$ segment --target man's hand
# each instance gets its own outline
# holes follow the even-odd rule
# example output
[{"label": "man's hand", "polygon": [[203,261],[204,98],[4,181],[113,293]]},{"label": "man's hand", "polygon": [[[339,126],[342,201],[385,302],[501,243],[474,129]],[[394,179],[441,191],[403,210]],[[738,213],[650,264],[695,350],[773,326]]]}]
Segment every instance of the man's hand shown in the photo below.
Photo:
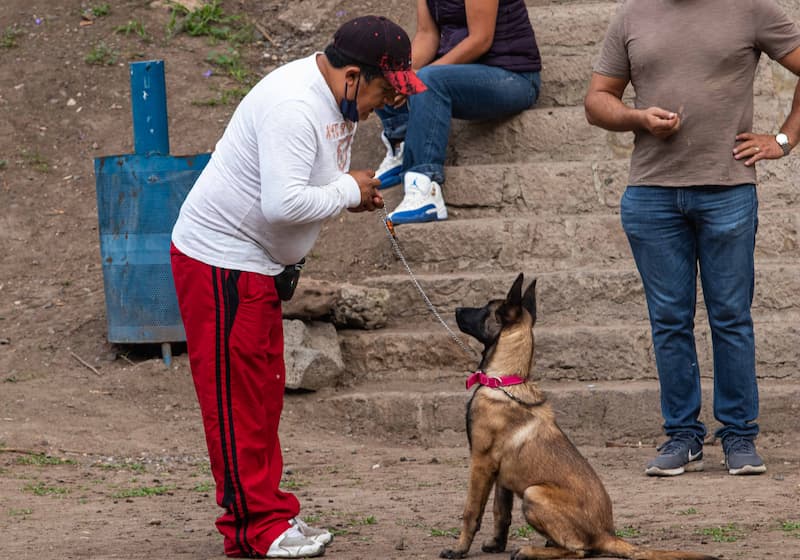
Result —
[{"label": "man's hand", "polygon": [[656,137],[663,140],[671,136],[677,132],[681,125],[681,119],[677,113],[668,111],[657,107],[651,107],[644,110],[642,115],[643,121],[642,126],[649,132]]},{"label": "man's hand", "polygon": [[777,159],[784,156],[783,151],[773,135],[767,134],[741,133],[736,136],[736,141],[740,143],[733,150],[733,156],[736,160],[740,160],[744,159],[744,165],[751,166],[761,159]]},{"label": "man's hand", "polygon": [[377,189],[380,184],[380,180],[375,177],[373,170],[352,170],[348,173],[357,181],[361,194],[361,202],[359,206],[348,208],[349,211],[354,212],[373,211],[384,206],[384,201]]},{"label": "man's hand", "polygon": [[407,96],[403,94],[398,93],[394,98],[391,104],[393,108],[397,109],[401,107],[407,103]]}]

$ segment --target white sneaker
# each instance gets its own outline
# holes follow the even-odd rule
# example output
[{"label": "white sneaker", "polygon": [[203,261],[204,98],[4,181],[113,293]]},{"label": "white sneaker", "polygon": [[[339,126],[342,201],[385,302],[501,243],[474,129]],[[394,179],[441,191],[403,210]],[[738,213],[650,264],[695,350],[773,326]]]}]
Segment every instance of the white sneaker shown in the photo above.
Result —
[{"label": "white sneaker", "polygon": [[404,180],[404,198],[395,210],[388,216],[394,225],[409,223],[420,223],[443,220],[447,219],[447,210],[443,198],[440,185],[423,174],[414,172],[406,172]]},{"label": "white sneaker", "polygon": [[374,175],[381,181],[379,189],[389,188],[401,183],[404,143],[403,141],[394,148],[384,133],[381,133],[381,139],[386,148],[386,155]]},{"label": "white sneaker", "polygon": [[282,533],[271,545],[265,556],[268,558],[304,558],[320,556],[324,554],[326,545],[306,537],[294,526],[292,526]]},{"label": "white sneaker", "polygon": [[333,534],[325,529],[308,526],[299,516],[290,520],[289,523],[294,526],[307,538],[326,545],[333,541]]}]

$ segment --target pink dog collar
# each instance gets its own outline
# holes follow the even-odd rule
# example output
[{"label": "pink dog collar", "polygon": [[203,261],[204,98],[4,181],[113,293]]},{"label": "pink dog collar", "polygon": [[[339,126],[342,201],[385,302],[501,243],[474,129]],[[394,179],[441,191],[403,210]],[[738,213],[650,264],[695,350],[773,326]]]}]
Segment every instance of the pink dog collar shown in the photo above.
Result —
[{"label": "pink dog collar", "polygon": [[509,376],[490,376],[482,371],[476,371],[471,374],[466,381],[466,389],[469,390],[473,385],[477,384],[493,388],[514,385],[524,383],[525,379],[515,375]]}]

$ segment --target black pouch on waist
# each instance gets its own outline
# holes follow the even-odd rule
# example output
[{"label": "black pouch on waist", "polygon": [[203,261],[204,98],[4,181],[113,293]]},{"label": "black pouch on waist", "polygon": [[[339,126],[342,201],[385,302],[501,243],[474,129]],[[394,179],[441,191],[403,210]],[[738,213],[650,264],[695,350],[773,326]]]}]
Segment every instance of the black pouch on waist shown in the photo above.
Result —
[{"label": "black pouch on waist", "polygon": [[302,259],[301,261],[293,265],[288,266],[279,274],[274,277],[275,286],[279,297],[282,301],[288,301],[292,298],[306,259]]}]

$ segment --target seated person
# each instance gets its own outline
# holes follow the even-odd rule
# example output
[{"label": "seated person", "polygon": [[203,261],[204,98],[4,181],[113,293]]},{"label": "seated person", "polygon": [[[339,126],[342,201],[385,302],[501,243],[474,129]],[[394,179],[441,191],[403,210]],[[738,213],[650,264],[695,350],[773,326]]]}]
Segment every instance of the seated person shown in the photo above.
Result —
[{"label": "seated person", "polygon": [[429,89],[409,99],[399,96],[393,105],[376,111],[383,123],[382,139],[387,148],[386,157],[376,172],[383,189],[404,182],[404,199],[389,216],[394,224],[427,222],[447,219],[447,212],[441,191],[444,180],[444,162],[452,117],[469,120],[481,120],[508,117],[531,107],[539,96],[541,60],[524,0],[417,0],[417,28],[412,44],[412,66]]}]

